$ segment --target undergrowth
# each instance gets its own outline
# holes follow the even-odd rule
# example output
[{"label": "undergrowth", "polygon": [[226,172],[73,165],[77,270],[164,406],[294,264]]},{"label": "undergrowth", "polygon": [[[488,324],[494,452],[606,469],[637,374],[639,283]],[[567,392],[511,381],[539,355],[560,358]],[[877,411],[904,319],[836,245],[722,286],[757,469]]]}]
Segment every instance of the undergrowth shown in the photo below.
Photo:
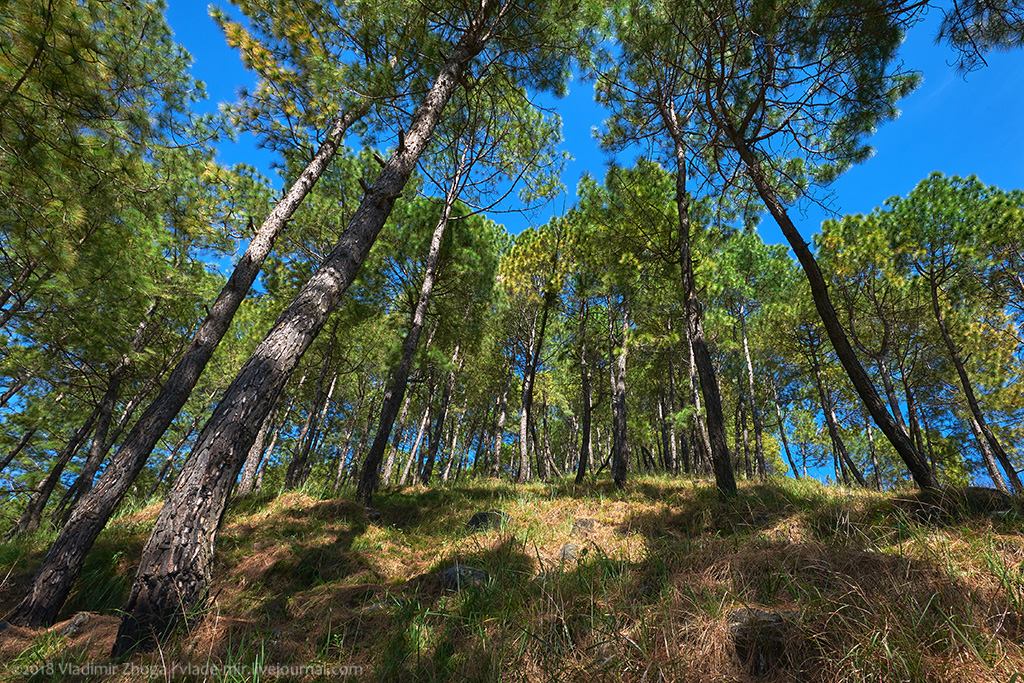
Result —
[{"label": "undergrowth", "polygon": [[[570,481],[519,486],[489,479],[443,488],[415,487],[383,491],[372,510],[314,489],[233,501],[220,536],[212,600],[192,631],[166,642],[158,652],[134,657],[135,674],[123,667],[108,680],[143,680],[139,666],[208,665],[201,680],[279,680],[280,671],[262,667],[306,666],[285,676],[299,680],[468,681],[676,681],[1006,681],[1024,669],[1024,520],[1017,511],[993,511],[984,497],[857,491],[792,480],[740,484],[739,496],[723,500],[709,481],[640,476],[620,492],[604,481],[577,487]],[[95,547],[64,615],[95,613],[83,637],[63,636],[60,625],[38,635],[12,628],[0,634],[10,673],[50,661],[105,661],[134,567],[158,507],[140,503],[123,513]],[[7,610],[15,604],[50,537],[44,534],[0,545],[0,564],[17,567],[3,584],[2,604]],[[743,609],[773,615],[778,627],[759,647],[761,664],[753,668],[736,629]],[[488,581],[456,591],[443,589],[438,574],[457,562],[487,571]],[[509,516],[498,528],[472,532],[465,525],[474,512],[498,509]]]}]

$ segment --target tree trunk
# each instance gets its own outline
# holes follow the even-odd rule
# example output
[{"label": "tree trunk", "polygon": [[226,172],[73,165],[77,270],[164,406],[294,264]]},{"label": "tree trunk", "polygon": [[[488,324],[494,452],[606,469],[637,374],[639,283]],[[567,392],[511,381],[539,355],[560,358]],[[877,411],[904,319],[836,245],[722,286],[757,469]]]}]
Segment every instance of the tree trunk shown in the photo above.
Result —
[{"label": "tree trunk", "polygon": [[276,411],[272,410],[262,424],[255,440],[246,457],[238,484],[235,490],[235,496],[248,496],[255,490],[256,476],[265,455],[266,437],[276,416]]},{"label": "tree trunk", "polygon": [[685,301],[688,335],[704,398],[709,452],[717,487],[722,495],[735,495],[737,489],[728,450],[725,425],[717,377],[712,358],[704,337],[702,307],[697,294],[693,265],[691,241],[690,198],[686,188],[688,170],[686,140],[676,112],[670,103],[660,103],[659,108],[663,123],[673,141],[676,170],[676,198],[679,228],[678,237],[682,287]]},{"label": "tree trunk", "polygon": [[316,386],[314,398],[295,444],[292,457],[286,472],[285,481],[285,488],[290,489],[300,486],[306,481],[307,471],[307,461],[316,427],[318,415],[327,407],[337,381],[337,372],[332,378],[330,386],[330,392],[325,392],[324,383],[332,363],[332,351],[336,337],[337,319],[332,328],[330,342],[324,356]]},{"label": "tree trunk", "polygon": [[760,196],[794,251],[808,279],[814,303],[830,340],[855,389],[876,423],[890,441],[908,468],[915,482],[922,488],[938,488],[939,484],[922,456],[916,449],[907,434],[896,422],[890,414],[852,348],[829,297],[825,280],[812,253],[786,212],[785,208],[768,182],[759,160],[746,141],[731,124],[725,122],[724,129],[745,167]]},{"label": "tree trunk", "polygon": [[659,447],[664,468],[666,473],[674,473],[675,467],[674,448],[670,448],[675,445],[670,443],[674,435],[670,438],[669,423],[669,419],[670,411],[668,407],[668,401],[667,392],[663,382],[660,386],[660,391],[658,405],[658,421],[660,432],[660,437]]},{"label": "tree trunk", "polygon": [[499,402],[499,407],[496,426],[494,432],[494,439],[493,460],[491,468],[491,474],[496,477],[500,476],[501,462],[501,452],[504,441],[504,433],[508,410],[508,398],[511,388],[513,373],[512,361],[510,360],[505,384]]},{"label": "tree trunk", "polygon": [[0,473],[15,459],[28,443],[32,437],[38,430],[38,425],[34,425],[25,432],[14,447],[2,461],[0,461]]},{"label": "tree trunk", "polygon": [[214,543],[230,490],[262,421],[282,391],[284,384],[354,278],[417,164],[468,63],[483,47],[477,33],[483,30],[483,22],[474,20],[473,27],[454,47],[416,113],[402,143],[383,167],[373,186],[366,193],[339,242],[284,312],[235,378],[201,434],[185,468],[170,493],[142,555],[138,571],[113,648],[113,656],[121,656],[135,648],[150,649],[189,614],[196,613],[205,604],[211,577]]},{"label": "tree trunk", "polygon": [[873,436],[873,431],[870,419],[865,421],[865,425],[868,439],[870,456],[874,474],[875,489],[878,491],[882,490],[880,470]]},{"label": "tree trunk", "polygon": [[95,475],[108,452],[111,444],[106,442],[120,388],[122,369],[128,369],[126,364],[115,369],[108,381],[107,388],[99,404],[99,414],[85,461],[78,476],[57,505],[51,518],[55,526],[66,524],[65,510],[70,512],[83,494],[92,488]]},{"label": "tree trunk", "polygon": [[930,285],[932,308],[945,345],[958,376],[972,416],[985,440],[988,444],[992,453],[1004,470],[1014,492],[1021,492],[1022,485],[1017,472],[1010,459],[989,427],[981,410],[968,375],[962,358],[951,337],[942,312],[938,294],[938,286],[935,273],[928,273]]},{"label": "tree trunk", "polygon": [[623,299],[621,332],[619,338],[611,340],[613,345],[618,341],[619,348],[612,375],[613,448],[612,471],[613,480],[618,488],[623,488],[626,483],[629,458],[629,445],[627,439],[626,382],[626,368],[630,320],[628,303]]},{"label": "tree trunk", "polygon": [[[27,383],[24,379],[19,378],[9,387],[8,387],[0,397],[0,409],[4,408],[9,400],[21,390]],[[2,470],[4,466],[0,466],[0,470]]]},{"label": "tree trunk", "polygon": [[6,535],[4,540],[36,530],[40,524],[44,508],[58,482],[63,471],[82,443],[88,435],[101,411],[100,406],[96,406],[84,424],[74,433],[55,461],[48,476],[37,486],[26,506],[19,520],[15,525]]},{"label": "tree trunk", "polygon": [[535,341],[539,311],[536,311],[531,321],[529,343],[527,349],[527,354],[524,358],[523,377],[521,385],[521,397],[519,419],[518,445],[519,449],[519,464],[516,476],[516,483],[525,483],[528,479],[530,468],[529,464],[528,423],[529,418],[528,403],[528,395],[532,400],[532,374],[530,370],[533,355],[532,351]]},{"label": "tree trunk", "polygon": [[461,370],[464,363],[464,358],[460,359],[461,344],[457,343],[450,363],[457,366],[449,370],[443,389],[436,419],[435,428],[429,441],[427,457],[421,472],[421,483],[425,485],[429,484],[442,438],[444,426],[452,394],[458,374]]},{"label": "tree trunk", "polygon": [[741,394],[737,411],[737,433],[736,448],[738,452],[742,443],[742,449],[745,479],[750,480],[753,478],[753,470],[749,442],[749,431],[747,425],[747,417],[746,412],[747,398]]},{"label": "tree trunk", "polygon": [[863,476],[850,457],[841,436],[831,397],[824,381],[816,355],[812,349],[810,356],[818,390],[829,433],[840,464],[841,468],[848,468],[855,478],[860,486],[867,488],[867,483]]},{"label": "tree trunk", "polygon": [[784,422],[777,389],[773,383],[772,387],[773,389],[775,409],[779,426],[780,438],[784,448],[787,459],[796,479],[800,479],[801,476],[792,457],[786,436]]},{"label": "tree trunk", "polygon": [[178,454],[183,448],[198,426],[203,414],[201,412],[196,414],[192,421],[179,440],[171,449],[154,481],[153,485],[149,493],[150,498],[154,497],[160,485],[164,480]]},{"label": "tree trunk", "polygon": [[256,277],[277,236],[322,174],[342,143],[346,130],[368,110],[368,103],[360,103],[338,118],[320,149],[250,241],[249,245],[197,331],[190,346],[167,379],[158,395],[142,415],[112,459],[96,486],[83,498],[55,541],[37,573],[26,596],[16,608],[10,622],[17,625],[36,629],[53,623],[82,567],[86,554],[139,473],[153,449],[184,405],[216,347],[226,332],[234,315]]},{"label": "tree trunk", "polygon": [[368,507],[372,502],[372,496],[379,486],[381,464],[400,405],[403,401],[421,333],[425,323],[427,310],[437,276],[437,268],[443,240],[455,202],[461,189],[461,181],[465,169],[460,165],[448,186],[443,203],[441,215],[433,231],[422,283],[410,327],[403,342],[400,360],[391,375],[391,379],[385,392],[378,428],[372,445],[366,458],[356,494]]},{"label": "tree trunk", "polygon": [[767,479],[767,474],[762,439],[763,429],[760,412],[757,402],[752,360],[749,348],[748,338],[745,321],[745,311],[741,303],[740,310],[741,334],[748,378],[748,401],[755,434],[755,458],[759,478],[763,481]]},{"label": "tree trunk", "polygon": [[422,442],[423,437],[429,424],[431,409],[429,400],[421,420],[413,446],[409,457],[403,470],[399,483],[404,486],[407,481],[413,465],[417,460],[418,452]]},{"label": "tree trunk", "polygon": [[1010,493],[1005,480],[1000,471],[997,465],[989,444],[981,431],[980,427],[972,414],[969,411],[966,418],[982,455],[982,459],[991,478],[996,488],[1004,493]]},{"label": "tree trunk", "polygon": [[905,429],[905,424],[892,378],[888,365],[885,361],[884,355],[878,359],[879,373],[883,382],[883,387],[886,394],[889,406],[896,421],[901,429]]},{"label": "tree trunk", "polygon": [[452,467],[456,460],[456,452],[461,424],[465,417],[466,410],[468,405],[468,396],[466,396],[461,410],[459,414],[459,419],[455,421],[452,427],[452,432],[449,449],[449,456],[441,478],[443,483],[448,483]]},{"label": "tree trunk", "polygon": [[[412,394],[406,391],[401,410],[394,429],[394,433],[388,453],[384,468],[383,481],[384,485],[389,485],[392,481],[396,456],[401,443],[403,432],[405,431],[408,414],[412,398]],[[369,466],[369,462],[364,469],[364,474]],[[388,400],[387,394],[385,394],[384,402]]]},{"label": "tree trunk", "polygon": [[[38,430],[39,426],[45,421],[46,417],[40,417],[22,436],[5,458],[0,463],[0,472],[2,472],[19,454],[25,447]],[[49,407],[53,409],[64,399],[65,395],[63,392],[57,396]],[[20,381],[11,388],[15,391],[9,391],[11,396],[26,383]],[[0,402],[0,408],[3,408],[3,402]]]},{"label": "tree trunk", "polygon": [[695,438],[694,442],[696,446],[694,450],[694,473],[706,474],[711,468],[711,447],[700,395],[700,386],[692,344],[689,337],[688,326],[684,326],[686,337],[689,358],[688,373],[690,385],[690,396],[694,411],[691,430]]},{"label": "tree trunk", "polygon": [[704,335],[701,304],[697,296],[689,237],[689,200],[685,190],[685,171],[680,170],[677,186],[680,193],[677,198],[680,218],[680,260],[682,264],[684,289],[687,302],[687,318],[694,358],[704,400],[705,415],[711,462],[719,491],[725,495],[734,495],[737,490],[730,461],[717,375]]}]

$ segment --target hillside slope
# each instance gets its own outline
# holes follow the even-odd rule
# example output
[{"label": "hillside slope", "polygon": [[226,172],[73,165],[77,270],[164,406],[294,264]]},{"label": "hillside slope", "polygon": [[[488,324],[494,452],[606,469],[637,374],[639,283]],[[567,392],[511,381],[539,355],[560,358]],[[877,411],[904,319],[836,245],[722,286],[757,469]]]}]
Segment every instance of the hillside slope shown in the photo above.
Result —
[{"label": "hillside slope", "polygon": [[[722,502],[709,482],[642,477],[620,493],[602,483],[580,488],[567,484],[513,486],[495,481],[472,482],[449,489],[410,488],[385,493],[371,512],[347,500],[321,499],[307,491],[233,503],[219,541],[217,577],[210,606],[191,633],[176,636],[163,650],[115,665],[106,658],[117,628],[117,615],[157,506],[123,517],[105,532],[65,613],[68,620],[41,634],[10,627],[0,632],[0,656],[9,679],[66,680],[68,672],[89,674],[77,680],[147,680],[154,671],[173,666],[193,680],[325,680],[610,680],[993,681],[1024,671],[1024,576],[1024,520],[1006,499],[976,489],[923,500],[919,495],[850,491],[790,480],[742,485],[738,498]],[[0,592],[0,609],[13,607],[45,547],[45,537],[0,547],[0,561],[13,567]],[[486,581],[447,589],[440,573],[457,563],[487,572]],[[481,529],[466,529],[474,514],[491,510],[505,514],[480,517]],[[464,568],[463,581],[476,578]]]}]

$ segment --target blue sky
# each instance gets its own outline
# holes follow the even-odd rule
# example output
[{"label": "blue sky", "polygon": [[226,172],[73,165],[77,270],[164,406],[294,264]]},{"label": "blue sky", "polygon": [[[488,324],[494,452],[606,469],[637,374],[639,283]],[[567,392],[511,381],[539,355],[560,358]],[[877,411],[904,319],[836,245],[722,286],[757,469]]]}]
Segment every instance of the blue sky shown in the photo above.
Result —
[{"label": "blue sky", "polygon": [[[823,219],[833,215],[868,212],[892,195],[904,195],[933,170],[950,175],[978,175],[983,182],[1008,189],[1024,187],[1024,50],[988,56],[989,66],[962,77],[948,63],[955,57],[948,47],[933,43],[938,12],[934,10],[925,22],[912,29],[901,51],[906,67],[923,73],[923,85],[901,103],[902,114],[897,120],[884,124],[871,141],[877,152],[869,161],[854,168],[815,197],[828,205],[830,212],[806,200],[790,213],[808,241]],[[234,51],[227,47],[203,0],[170,0],[167,16],[177,40],[194,56],[193,74],[206,83],[210,99],[203,107],[211,109],[234,99],[238,88],[252,86],[253,80]],[[555,103],[563,119],[564,148],[574,157],[562,177],[569,194],[529,216],[509,215],[495,216],[513,232],[542,223],[571,204],[579,176],[586,171],[601,179],[609,158],[598,149],[591,130],[601,124],[604,113],[593,101],[591,83],[574,82],[567,97]],[[224,163],[250,163],[278,182],[269,168],[274,156],[258,148],[252,136],[242,135],[237,143],[222,145],[220,155]],[[767,243],[780,243],[785,240],[769,218],[758,228]],[[617,161],[629,166],[634,160],[626,156]]]}]

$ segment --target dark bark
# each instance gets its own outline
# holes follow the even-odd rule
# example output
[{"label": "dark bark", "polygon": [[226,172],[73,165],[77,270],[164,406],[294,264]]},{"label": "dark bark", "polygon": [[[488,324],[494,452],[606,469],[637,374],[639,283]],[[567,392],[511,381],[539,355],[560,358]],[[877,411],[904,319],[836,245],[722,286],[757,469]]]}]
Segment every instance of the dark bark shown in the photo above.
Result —
[{"label": "dark bark", "polygon": [[334,123],[324,144],[255,234],[182,358],[168,377],[158,395],[142,415],[111,460],[96,486],[83,498],[58,536],[38,571],[26,596],[16,608],[10,621],[16,625],[36,628],[53,624],[82,566],[86,554],[144,466],[151,452],[186,402],[212,354],[227,330],[234,315],[255,279],[276,238],[325,169],[341,145],[346,129],[369,109],[364,103],[349,110]]},{"label": "dark bark", "polygon": [[[926,445],[922,434],[915,396],[912,390],[908,384],[904,381],[904,387],[907,405],[909,432],[919,452],[925,454]],[[934,464],[932,464],[933,474],[935,471]]]},{"label": "dark bark", "polygon": [[112,421],[114,408],[120,391],[121,371],[127,365],[123,365],[115,369],[108,381],[108,385],[98,407],[99,413],[85,461],[78,476],[57,505],[52,517],[55,527],[66,523],[65,509],[69,513],[82,495],[92,488],[95,475],[107,454],[111,445],[107,440],[109,429]]},{"label": "dark bark", "polygon": [[692,344],[689,337],[688,325],[684,326],[688,353],[688,372],[691,403],[694,407],[691,430],[695,446],[693,450],[694,456],[694,473],[706,474],[711,468],[711,447],[700,394],[700,384]]},{"label": "dark bark", "polygon": [[673,142],[674,154],[676,165],[676,197],[678,220],[678,245],[682,287],[685,305],[688,335],[704,399],[709,452],[712,467],[715,473],[716,485],[722,495],[734,495],[737,490],[728,450],[725,425],[716,371],[704,335],[702,306],[697,293],[694,273],[691,241],[690,198],[686,188],[688,171],[687,146],[684,130],[670,101],[659,104],[662,121]]},{"label": "dark bark", "polygon": [[669,412],[668,403],[667,392],[663,383],[661,383],[658,406],[659,411],[658,420],[660,435],[659,448],[664,469],[666,473],[673,473],[675,469],[674,458],[670,448]]},{"label": "dark bark", "polygon": [[852,348],[829,297],[826,283],[815,258],[788,215],[787,211],[766,178],[761,162],[740,133],[731,124],[725,123],[724,129],[745,167],[760,196],[796,255],[808,279],[815,306],[838,358],[849,376],[854,387],[875,422],[893,445],[920,488],[938,488],[939,484],[924,459],[905,432],[892,417]]},{"label": "dark bark", "polygon": [[451,470],[453,466],[458,458],[456,454],[457,450],[459,434],[462,423],[465,419],[466,412],[466,408],[468,404],[468,395],[464,401],[461,411],[457,414],[457,418],[451,423],[451,435],[447,461],[441,477],[442,483],[447,483],[451,474]]},{"label": "dark bark", "polygon": [[742,451],[744,471],[744,475],[747,480],[753,479],[753,472],[749,444],[749,431],[747,426],[746,411],[747,402],[746,397],[741,395],[738,404],[736,416],[736,435],[735,444],[738,455],[742,444]]},{"label": "dark bark", "polygon": [[113,656],[121,656],[135,648],[150,649],[174,627],[204,607],[211,578],[214,543],[230,490],[263,420],[298,363],[353,280],[408,181],[468,63],[484,47],[479,38],[484,29],[482,20],[473,20],[473,26],[455,46],[420,105],[403,140],[364,197],[337,245],[287,308],[235,378],[199,438],[184,469],[170,493],[142,555],[139,568],[113,648]]},{"label": "dark bark", "polygon": [[[27,383],[25,380],[19,378],[9,387],[8,387],[0,397],[0,408],[5,407],[8,401],[16,395]],[[0,466],[0,470],[2,470],[4,466]]]}]

